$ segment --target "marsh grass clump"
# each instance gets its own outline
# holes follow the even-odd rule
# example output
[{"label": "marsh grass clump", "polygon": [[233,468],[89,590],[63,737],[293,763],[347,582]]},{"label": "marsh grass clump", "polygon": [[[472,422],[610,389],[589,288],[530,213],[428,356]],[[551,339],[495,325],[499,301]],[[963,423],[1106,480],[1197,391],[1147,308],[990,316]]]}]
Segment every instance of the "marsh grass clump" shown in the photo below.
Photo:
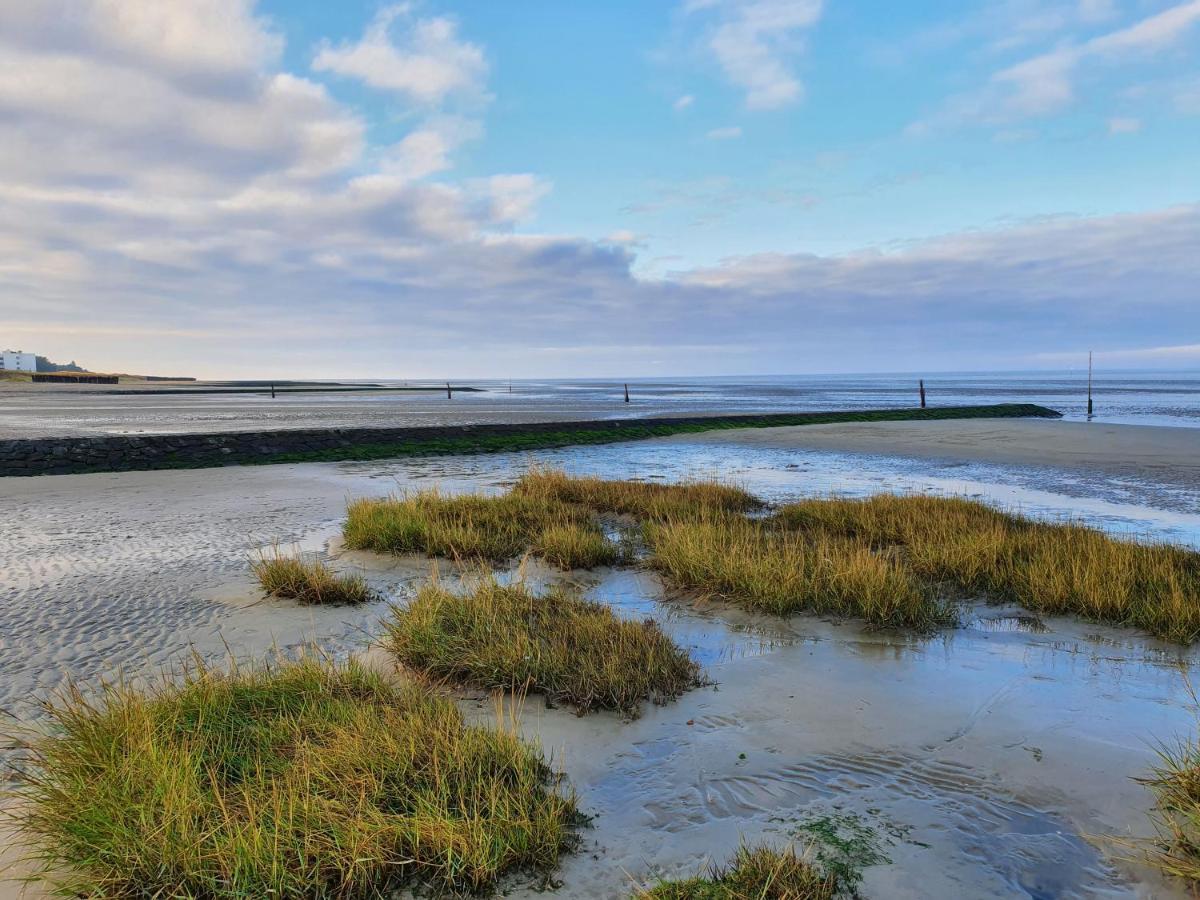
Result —
[{"label": "marsh grass clump", "polygon": [[761,503],[743,490],[714,482],[695,481],[677,485],[663,485],[573,477],[554,470],[534,470],[523,476],[509,493],[497,496],[471,495],[444,495],[431,490],[385,499],[363,499],[350,502],[343,534],[349,548],[379,552],[416,552],[434,556],[501,563],[530,551],[562,569],[587,568],[620,562],[626,549],[606,536],[602,523],[603,517],[630,516],[640,520],[693,517],[750,510]]},{"label": "marsh grass clump", "polygon": [[363,499],[350,502],[343,532],[346,545],[354,549],[393,553],[414,552],[435,556],[501,563],[528,551],[543,551],[549,561],[564,568],[584,568],[615,561],[618,549],[607,541],[599,524],[588,510],[567,504],[511,494],[496,496],[470,495],[443,495],[435,491],[423,491],[408,495],[385,499]]},{"label": "marsh grass clump", "polygon": [[251,568],[260,585],[267,594],[310,604],[350,604],[367,602],[374,597],[364,578],[358,575],[338,575],[321,561],[285,556],[277,550],[271,554],[264,553],[251,563]]},{"label": "marsh grass clump", "polygon": [[572,523],[550,524],[542,528],[531,549],[534,554],[548,563],[561,569],[586,568],[614,564],[624,559],[625,551],[622,546],[608,539],[605,534],[589,524]]},{"label": "marsh grass clump", "polygon": [[831,900],[837,895],[838,885],[835,876],[824,874],[805,858],[797,855],[794,849],[780,850],[767,847],[750,848],[742,847],[728,866],[711,868],[708,875],[684,880],[664,881],[652,888],[637,893],[638,900]]},{"label": "marsh grass clump", "polygon": [[813,538],[772,528],[769,524],[738,518],[724,518],[710,521],[649,524],[644,531],[651,551],[649,564],[678,586],[718,594],[750,609],[780,615],[808,612],[861,618],[877,626],[929,630],[955,621],[954,607],[941,599],[894,558],[874,553],[868,545],[850,538],[822,536]]},{"label": "marsh grass clump", "polygon": [[514,495],[585,507],[596,513],[629,516],[642,521],[693,519],[728,513],[742,513],[762,508],[762,501],[742,488],[712,480],[696,480],[673,484],[660,484],[626,480],[608,480],[592,477],[573,477],[559,470],[535,469],[522,476],[513,489]]},{"label": "marsh grass clump", "polygon": [[490,577],[481,579],[468,593],[454,593],[434,583],[424,587],[406,607],[397,607],[387,624],[386,645],[402,663],[428,676],[496,690],[517,689],[543,693],[548,699],[571,705],[581,714],[594,709],[612,709],[633,715],[644,700],[667,701],[701,683],[700,668],[685,651],[672,642],[653,621],[633,622],[619,619],[610,608],[562,589],[538,596],[522,584],[503,585]]},{"label": "marsh grass clump", "polygon": [[909,571],[928,581],[949,584],[960,591],[980,593],[995,601],[1013,602],[1043,614],[1073,614],[1099,621],[1142,628],[1159,637],[1188,644],[1200,636],[1200,553],[1166,544],[1148,544],[1115,538],[1076,523],[1055,524],[1039,522],[992,509],[984,504],[960,498],[882,495],[862,500],[841,499],[809,500],[783,506],[772,519],[779,528],[804,534],[858,539],[878,552],[895,554]]},{"label": "marsh grass clump", "polygon": [[396,686],[360,665],[309,658],[254,670],[194,668],[182,681],[143,691],[116,683],[91,700],[73,687],[48,707],[54,731],[34,746],[34,773],[24,788],[19,827],[61,894],[94,898],[183,897],[229,900],[253,897],[377,898],[411,882],[449,891],[486,891],[506,872],[523,869],[547,871],[573,842],[574,799],[560,791],[540,752],[505,730],[466,726],[455,705],[416,685]]},{"label": "marsh grass clump", "polygon": [[1160,839],[1151,854],[1155,863],[1169,874],[1186,879],[1193,885],[1200,885],[1200,742],[1193,739],[1159,748],[1159,764],[1148,778],[1141,779],[1156,795],[1156,809],[1153,815]]}]

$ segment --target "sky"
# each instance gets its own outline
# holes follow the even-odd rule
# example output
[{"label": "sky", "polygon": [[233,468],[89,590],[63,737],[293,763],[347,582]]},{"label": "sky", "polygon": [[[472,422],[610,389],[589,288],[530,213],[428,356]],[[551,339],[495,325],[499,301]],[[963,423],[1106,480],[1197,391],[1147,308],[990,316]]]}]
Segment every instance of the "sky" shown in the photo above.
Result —
[{"label": "sky", "polygon": [[0,344],[105,371],[221,377],[577,377],[1078,368],[1092,348],[1101,367],[1200,368],[1200,0],[925,0],[921,4],[878,0],[416,0],[394,4],[345,0],[0,0]]}]

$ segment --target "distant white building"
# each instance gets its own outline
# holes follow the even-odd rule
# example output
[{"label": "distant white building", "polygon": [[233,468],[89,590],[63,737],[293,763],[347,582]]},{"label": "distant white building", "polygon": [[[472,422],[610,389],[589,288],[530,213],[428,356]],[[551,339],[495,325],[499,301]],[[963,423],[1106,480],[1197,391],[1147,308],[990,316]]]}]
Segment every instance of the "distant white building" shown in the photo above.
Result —
[{"label": "distant white building", "polygon": [[36,372],[36,355],[19,351],[5,350],[0,353],[0,371],[11,371]]}]

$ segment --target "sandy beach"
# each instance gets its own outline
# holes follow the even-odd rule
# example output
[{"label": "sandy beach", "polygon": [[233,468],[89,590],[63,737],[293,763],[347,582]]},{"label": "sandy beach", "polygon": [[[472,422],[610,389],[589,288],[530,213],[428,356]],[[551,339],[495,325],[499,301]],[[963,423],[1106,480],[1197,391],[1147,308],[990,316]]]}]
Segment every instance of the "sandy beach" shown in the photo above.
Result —
[{"label": "sandy beach", "polygon": [[1025,419],[1002,420],[858,423],[740,430],[689,436],[680,441],[790,450],[822,450],[885,456],[898,456],[953,462],[981,462],[1005,465],[1038,466],[1136,476],[1185,487],[1200,487],[1200,429],[1122,424]]},{"label": "sandy beach", "polygon": [[[685,876],[730,853],[744,839],[804,840],[805,826],[832,818],[871,830],[889,862],[864,870],[865,897],[1184,897],[1184,888],[1127,859],[1117,840],[1149,838],[1151,795],[1132,780],[1154,763],[1153,742],[1189,734],[1195,727],[1179,666],[1194,663],[1195,651],[1119,629],[1054,618],[1034,630],[1018,609],[975,607],[961,627],[925,639],[810,616],[766,617],[670,592],[650,573],[605,569],[561,575],[533,568],[535,580],[570,580],[626,617],[655,619],[699,660],[715,683],[627,722],[607,713],[580,718],[529,698],[522,712],[522,730],[554,755],[593,821],[580,852],[563,859],[559,897],[619,897],[660,874]],[[808,428],[707,434],[611,446],[477,457],[7,479],[3,487],[11,515],[0,527],[5,554],[0,589],[0,704],[28,728],[38,725],[36,701],[71,677],[88,684],[120,670],[135,678],[173,669],[193,651],[212,661],[294,652],[313,643],[338,656],[363,652],[390,602],[403,603],[430,574],[429,560],[345,552],[338,537],[346,499],[436,485],[445,491],[500,490],[530,464],[553,464],[576,472],[667,480],[720,473],[773,500],[844,490],[924,490],[972,494],[1050,517],[1073,514],[1106,529],[1184,539],[1200,535],[1192,435],[1179,431],[1155,450],[1159,429],[1113,429],[1105,455],[1090,446],[1091,426],[1053,423],[929,423],[907,428]],[[363,607],[314,608],[262,597],[247,570],[253,552],[275,544],[316,552],[339,571],[362,573],[385,599]],[[1178,486],[1162,496],[1127,482],[1118,494],[1086,473],[1125,463],[1129,448],[1140,448],[1140,473]],[[998,453],[1033,454],[1063,469],[994,465]],[[492,699],[466,693],[459,702],[472,718],[494,717]],[[937,447],[938,460],[884,456],[884,448]],[[852,453],[803,446],[807,440],[854,443]],[[42,897],[9,881],[0,897]]]}]

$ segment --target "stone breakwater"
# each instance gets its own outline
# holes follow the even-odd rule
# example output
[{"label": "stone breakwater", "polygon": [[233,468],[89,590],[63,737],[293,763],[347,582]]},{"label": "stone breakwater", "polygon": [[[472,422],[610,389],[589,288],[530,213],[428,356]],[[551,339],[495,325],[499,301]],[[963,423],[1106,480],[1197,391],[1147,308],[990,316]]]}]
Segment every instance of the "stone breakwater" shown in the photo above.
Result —
[{"label": "stone breakwater", "polygon": [[985,406],[721,416],[708,416],[394,428],[307,429],[195,434],[126,435],[0,441],[0,476],[19,476],[297,462],[315,460],[377,459],[410,455],[483,452],[615,441],[719,429],[871,421],[971,418],[1058,417],[1058,412],[1029,403]]}]

